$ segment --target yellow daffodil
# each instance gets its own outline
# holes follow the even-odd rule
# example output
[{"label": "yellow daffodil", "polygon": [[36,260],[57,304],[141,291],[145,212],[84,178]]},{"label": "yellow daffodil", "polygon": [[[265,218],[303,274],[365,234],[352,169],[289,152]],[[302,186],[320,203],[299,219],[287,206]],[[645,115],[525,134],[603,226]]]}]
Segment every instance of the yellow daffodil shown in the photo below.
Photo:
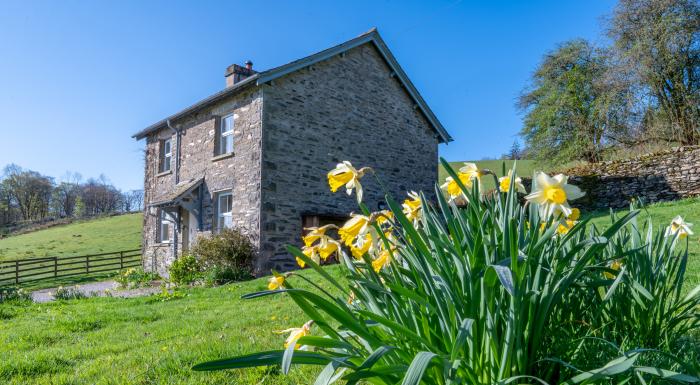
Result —
[{"label": "yellow daffodil", "polygon": [[[510,188],[511,181],[513,174],[512,170],[505,176],[498,178],[499,184],[499,188],[501,192],[507,193]],[[514,182],[514,186],[516,187],[516,191],[520,192],[525,193],[525,188],[522,183],[522,179],[516,175]]]},{"label": "yellow daffodil", "polygon": [[529,202],[538,204],[541,218],[545,220],[551,216],[561,212],[567,218],[571,213],[571,209],[568,202],[569,199],[573,200],[582,197],[584,194],[578,187],[568,184],[568,178],[562,174],[551,177],[542,172],[537,172],[533,180],[533,191],[525,197]]},{"label": "yellow daffodil", "polygon": [[558,234],[563,235],[567,234],[571,228],[575,226],[577,222],[569,219],[568,219],[558,225],[557,232]]},{"label": "yellow daffodil", "polygon": [[[454,200],[460,197],[466,198],[458,184],[452,177],[447,177],[445,182],[440,187],[448,193],[450,201]],[[470,174],[462,173],[458,173],[458,178],[466,188],[471,188],[472,184],[472,177]]]},{"label": "yellow daffodil", "polygon": [[473,163],[465,162],[463,168],[462,166],[459,170],[460,173],[465,174],[471,179],[478,179],[485,174],[479,169],[475,163]]},{"label": "yellow daffodil", "polygon": [[362,201],[362,193],[363,195],[362,187],[359,181],[366,171],[370,170],[370,168],[366,167],[359,170],[353,167],[351,163],[347,161],[343,161],[342,163],[337,164],[336,168],[330,171],[327,175],[328,181],[331,191],[335,193],[340,187],[345,186],[348,196],[352,194],[353,189],[356,189],[356,195],[358,203]]},{"label": "yellow daffodil", "polygon": [[374,270],[378,273],[381,269],[386,267],[390,265],[391,259],[391,251],[385,249],[381,251],[376,259],[372,261],[372,266]]},{"label": "yellow daffodil", "polygon": [[353,291],[351,291],[349,297],[347,301],[347,304],[350,305],[356,300],[355,292]]},{"label": "yellow daffodil", "polygon": [[362,259],[362,256],[368,252],[369,252],[373,242],[371,234],[369,232],[362,238],[362,242],[356,242],[349,246],[352,254],[354,258],[358,259]]},{"label": "yellow daffodil", "polygon": [[402,206],[402,210],[407,219],[413,222],[414,226],[419,222],[421,215],[422,204],[420,196],[416,192],[412,191],[408,193],[408,198],[404,200]]},{"label": "yellow daffodil", "polygon": [[385,224],[390,224],[392,220],[393,222],[394,217],[394,213],[389,210],[383,210],[373,214],[376,218],[376,223],[381,226]]},{"label": "yellow daffodil", "polygon": [[363,215],[355,214],[351,214],[351,219],[346,222],[338,231],[338,234],[345,245],[350,246],[352,245],[357,237],[364,237],[370,226],[369,225],[370,222],[369,217]]},{"label": "yellow daffodil", "polygon": [[283,287],[285,279],[285,277],[281,275],[276,275],[271,277],[270,277],[268,281],[268,290],[276,290]]},{"label": "yellow daffodil", "polygon": [[330,224],[324,226],[318,227],[314,227],[304,228],[309,232],[301,238],[306,246],[311,246],[315,242],[325,236],[326,231],[337,226]]},{"label": "yellow daffodil", "polygon": [[[622,268],[622,264],[620,260],[613,260],[608,267],[613,270],[618,271]],[[614,279],[616,278],[616,274],[611,273],[607,271],[604,271],[604,276],[609,279]]]},{"label": "yellow daffodil", "polygon": [[679,215],[672,220],[670,225],[666,229],[665,236],[670,237],[668,236],[673,236],[677,234],[679,239],[683,239],[689,235],[693,235],[693,231],[689,229],[694,225],[691,223],[685,222],[683,218]]},{"label": "yellow daffodil", "polygon": [[578,220],[580,217],[580,210],[577,208],[571,208],[571,212],[568,216],[567,219],[573,221],[578,221]]},{"label": "yellow daffodil", "polygon": [[325,260],[333,254],[338,252],[340,248],[340,244],[336,241],[326,236],[326,237],[322,238],[317,247],[318,253],[321,259]]},{"label": "yellow daffodil", "polygon": [[[302,249],[303,254],[315,262],[319,264],[320,260],[318,252],[318,247],[316,246],[304,246]],[[304,268],[306,263],[301,259],[297,257],[296,256],[296,261],[298,265],[302,268]]]},{"label": "yellow daffodil", "polygon": [[288,337],[285,341],[284,346],[285,349],[289,347],[290,345],[295,344],[294,349],[304,349],[301,345],[296,342],[302,337],[310,335],[310,328],[314,321],[307,321],[302,327],[298,328],[291,328],[283,330],[276,332],[278,334],[290,333]]}]

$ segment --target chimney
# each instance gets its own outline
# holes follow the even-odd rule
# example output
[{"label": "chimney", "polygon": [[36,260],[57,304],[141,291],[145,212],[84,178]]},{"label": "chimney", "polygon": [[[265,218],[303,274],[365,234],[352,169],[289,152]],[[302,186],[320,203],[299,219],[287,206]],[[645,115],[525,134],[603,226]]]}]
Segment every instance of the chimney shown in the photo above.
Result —
[{"label": "chimney", "polygon": [[252,69],[253,65],[252,61],[249,60],[245,62],[245,67],[235,64],[233,64],[227,67],[225,73],[226,87],[228,88],[240,82],[246,78],[256,73],[257,72]]}]

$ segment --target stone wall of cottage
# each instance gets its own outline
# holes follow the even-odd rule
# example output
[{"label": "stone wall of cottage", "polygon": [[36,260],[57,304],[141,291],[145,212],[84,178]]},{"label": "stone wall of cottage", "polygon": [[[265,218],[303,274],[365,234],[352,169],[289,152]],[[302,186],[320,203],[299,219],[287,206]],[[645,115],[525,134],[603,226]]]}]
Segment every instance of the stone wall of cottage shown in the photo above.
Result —
[{"label": "stone wall of cottage", "polygon": [[[260,211],[260,183],[262,94],[259,88],[236,94],[212,106],[173,124],[181,130],[179,150],[180,155],[179,184],[176,184],[176,148],[177,135],[171,129],[164,129],[152,134],[147,139],[145,169],[145,207],[143,239],[144,268],[150,271],[157,271],[161,274],[167,274],[167,268],[176,257],[172,243],[159,243],[157,239],[158,231],[158,209],[148,207],[149,203],[161,201],[180,186],[189,184],[203,177],[203,195],[202,231],[197,231],[198,236],[210,234],[216,225],[213,200],[217,192],[231,190],[233,197],[233,216],[234,226],[243,230],[250,235],[255,245],[259,245]],[[234,153],[229,156],[216,156],[215,149],[218,117],[234,113]],[[170,137],[174,147],[172,151],[171,172],[158,174],[159,147],[162,139]],[[183,233],[188,223],[181,223],[181,230],[178,234],[178,253],[182,252]]]},{"label": "stone wall of cottage", "polygon": [[[366,44],[335,57],[285,76],[264,87],[262,203],[262,228],[260,269],[291,269],[296,267],[294,260],[285,249],[286,244],[300,245],[303,216],[318,215],[342,218],[359,211],[355,198],[347,196],[344,188],[334,194],[329,191],[326,175],[339,162],[349,160],[357,167],[372,166],[389,191],[398,201],[402,201],[409,190],[424,191],[431,197],[437,177],[437,135],[373,46]],[[370,210],[378,210],[385,194],[369,173],[362,180],[366,204]]]},{"label": "stone wall of cottage", "polygon": [[632,198],[640,198],[647,203],[673,200],[700,195],[700,146],[689,146],[670,149],[666,151],[642,155],[630,159],[589,164],[567,170],[563,173],[571,176],[570,182],[580,187],[586,192],[586,196],[572,202],[573,205],[590,209],[622,208],[628,206]]}]

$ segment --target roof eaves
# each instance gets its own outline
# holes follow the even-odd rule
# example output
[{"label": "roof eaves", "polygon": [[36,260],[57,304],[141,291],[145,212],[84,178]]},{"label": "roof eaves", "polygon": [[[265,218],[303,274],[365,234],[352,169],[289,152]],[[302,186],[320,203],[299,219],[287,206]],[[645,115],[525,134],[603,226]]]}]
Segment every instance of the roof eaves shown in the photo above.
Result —
[{"label": "roof eaves", "polygon": [[134,138],[138,140],[142,139],[152,132],[160,129],[166,127],[168,120],[173,121],[218,101],[219,100],[242,90],[247,86],[256,85],[259,74],[255,74],[234,85],[218,92],[174,114],[167,117],[152,125],[145,128],[132,136]]}]

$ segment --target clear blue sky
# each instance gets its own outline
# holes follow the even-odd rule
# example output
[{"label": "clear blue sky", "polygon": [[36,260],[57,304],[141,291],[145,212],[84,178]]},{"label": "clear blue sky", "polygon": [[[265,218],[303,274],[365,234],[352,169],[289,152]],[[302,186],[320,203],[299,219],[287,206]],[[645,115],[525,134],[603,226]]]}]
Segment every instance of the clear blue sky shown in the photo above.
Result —
[{"label": "clear blue sky", "polygon": [[130,138],[131,134],[223,88],[225,66],[251,59],[257,69],[267,69],[307,55],[352,38],[376,25],[391,50],[455,141],[439,150],[449,160],[477,159],[500,154],[508,150],[521,126],[521,118],[513,103],[543,54],[562,41],[580,36],[602,44],[601,18],[613,9],[614,1],[462,1],[428,2],[386,1],[310,2],[224,1],[8,1],[0,1],[0,167],[11,162],[58,178],[67,171],[79,172],[85,177],[107,175],[114,184],[125,190],[143,187],[143,144]]}]

